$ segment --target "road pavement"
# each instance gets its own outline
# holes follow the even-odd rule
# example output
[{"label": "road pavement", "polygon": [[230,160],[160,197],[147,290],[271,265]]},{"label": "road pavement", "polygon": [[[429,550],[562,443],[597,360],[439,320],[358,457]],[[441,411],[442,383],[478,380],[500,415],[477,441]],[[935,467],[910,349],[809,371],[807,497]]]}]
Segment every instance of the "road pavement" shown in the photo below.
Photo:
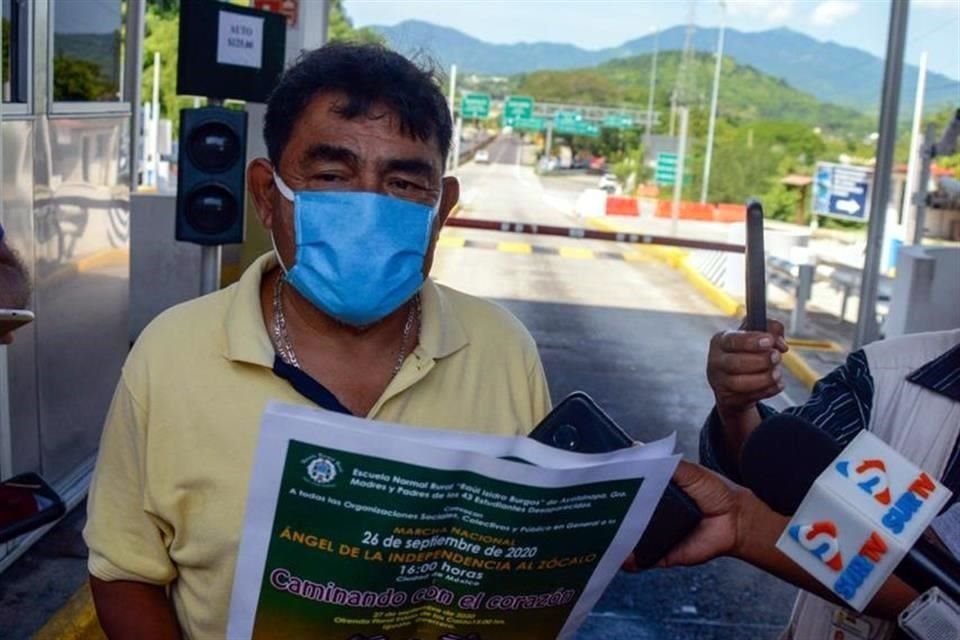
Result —
[{"label": "road pavement", "polygon": [[[601,242],[457,229],[445,230],[433,270],[437,279],[460,289],[497,300],[526,323],[539,345],[555,401],[574,390],[588,391],[633,437],[648,441],[676,431],[680,450],[688,457],[696,459],[699,428],[712,403],[703,373],[709,336],[733,324],[730,318],[720,315],[674,270],[629,248]],[[788,616],[795,589],[735,560],[723,559],[698,568],[649,571],[615,578],[578,636],[578,640],[719,640],[776,638]],[[491,164],[468,163],[459,170],[464,201],[460,216],[579,226],[569,212],[578,195],[596,179],[587,176],[540,178],[518,161],[524,150],[517,138],[501,138],[490,145]],[[82,512],[72,516],[0,578],[0,638],[25,638],[84,581],[85,573],[78,533],[83,521]]]},{"label": "road pavement", "polygon": [[[595,257],[604,252],[632,249],[601,242],[456,229],[445,231],[445,241],[439,250],[434,273],[439,280],[471,293],[491,298],[505,305],[525,323],[537,340],[555,401],[577,389],[590,393],[618,423],[639,440],[651,440],[677,431],[680,451],[695,460],[700,427],[713,402],[703,373],[709,336],[733,323],[701,298],[678,273],[662,263],[637,255],[630,261]],[[795,589],[737,561],[724,559],[693,569],[656,570],[634,575],[620,575],[605,593],[577,640],[599,640],[776,638],[788,616]],[[533,223],[581,226],[568,211],[583,189],[596,183],[592,176],[538,178],[530,167],[517,163],[522,148],[517,138],[501,138],[490,145],[490,164],[467,163],[459,171],[464,204],[459,216]],[[469,240],[464,247],[450,238]]]}]

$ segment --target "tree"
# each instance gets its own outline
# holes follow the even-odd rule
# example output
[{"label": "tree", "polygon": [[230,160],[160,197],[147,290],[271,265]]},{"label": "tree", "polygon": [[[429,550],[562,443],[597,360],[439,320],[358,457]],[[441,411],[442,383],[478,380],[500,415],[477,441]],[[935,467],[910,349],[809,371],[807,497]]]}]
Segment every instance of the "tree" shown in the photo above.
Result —
[{"label": "tree", "polygon": [[342,0],[330,0],[330,7],[328,35],[331,41],[352,41],[357,42],[383,44],[384,40],[382,36],[369,28],[356,28],[344,10]]},{"label": "tree", "polygon": [[54,59],[54,95],[57,100],[68,101],[95,101],[115,99],[115,86],[102,77],[100,67],[92,61],[71,57],[64,54],[57,54]]}]

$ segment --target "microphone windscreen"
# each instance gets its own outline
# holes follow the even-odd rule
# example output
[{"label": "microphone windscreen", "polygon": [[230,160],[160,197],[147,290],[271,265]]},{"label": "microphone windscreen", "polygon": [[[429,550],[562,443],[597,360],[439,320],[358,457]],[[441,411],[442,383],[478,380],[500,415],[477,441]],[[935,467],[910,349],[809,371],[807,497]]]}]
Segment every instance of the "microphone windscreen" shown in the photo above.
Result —
[{"label": "microphone windscreen", "polygon": [[752,490],[763,502],[782,515],[793,516],[816,479],[842,451],[841,445],[828,434],[801,418],[785,414],[778,414],[763,421],[748,438],[742,448],[740,466],[744,486]]}]

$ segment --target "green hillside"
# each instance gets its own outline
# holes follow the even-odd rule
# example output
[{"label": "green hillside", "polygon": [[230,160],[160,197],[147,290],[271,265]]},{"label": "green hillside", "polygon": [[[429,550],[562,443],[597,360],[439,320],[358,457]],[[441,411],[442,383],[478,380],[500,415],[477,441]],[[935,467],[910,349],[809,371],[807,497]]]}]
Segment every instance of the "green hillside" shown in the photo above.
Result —
[{"label": "green hillside", "polygon": [[[730,58],[725,58],[722,64],[718,115],[734,124],[761,119],[773,119],[797,122],[839,133],[866,134],[875,125],[872,119],[853,109],[825,103],[751,67],[738,64]],[[539,71],[514,77],[514,91],[544,100],[645,108],[648,100],[652,56],[645,55],[612,61],[593,68],[563,71]],[[714,56],[699,54],[693,58],[687,78],[688,103],[693,111],[708,109],[714,69]],[[675,86],[681,59],[680,52],[665,52],[658,57],[657,82],[655,102],[659,110],[669,109],[670,96]]]}]

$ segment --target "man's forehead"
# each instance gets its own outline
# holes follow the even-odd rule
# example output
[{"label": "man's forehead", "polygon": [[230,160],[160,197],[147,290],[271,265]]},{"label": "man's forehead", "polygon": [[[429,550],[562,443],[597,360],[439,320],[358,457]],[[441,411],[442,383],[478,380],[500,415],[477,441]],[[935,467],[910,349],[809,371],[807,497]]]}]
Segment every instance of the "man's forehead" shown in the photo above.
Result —
[{"label": "man's forehead", "polygon": [[366,148],[356,150],[368,153],[386,145],[395,150],[403,150],[408,153],[418,151],[422,154],[440,154],[436,136],[432,135],[425,141],[403,127],[402,120],[397,112],[385,104],[374,102],[369,108],[353,117],[349,117],[350,99],[344,93],[322,93],[314,96],[303,111],[294,127],[291,143],[295,137],[301,142],[301,153],[316,143],[334,144],[351,147],[357,146]]}]

